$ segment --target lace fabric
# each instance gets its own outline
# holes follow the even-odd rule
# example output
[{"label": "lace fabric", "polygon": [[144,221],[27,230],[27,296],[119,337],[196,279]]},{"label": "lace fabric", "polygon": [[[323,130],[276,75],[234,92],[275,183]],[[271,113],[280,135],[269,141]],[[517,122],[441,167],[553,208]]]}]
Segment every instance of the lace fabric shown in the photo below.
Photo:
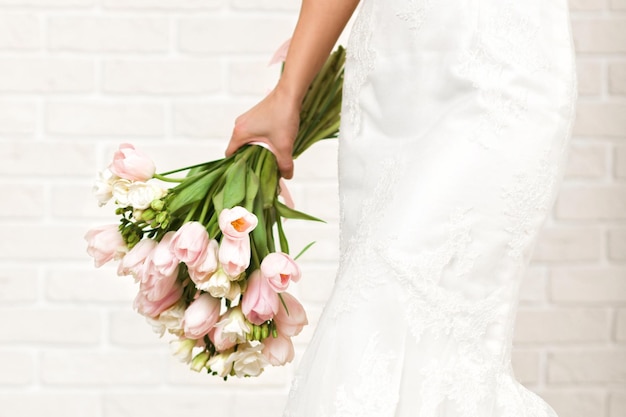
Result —
[{"label": "lace fabric", "polygon": [[[340,142],[341,258],[335,287],[292,384],[284,417],[555,417],[554,411],[543,400],[519,384],[511,372],[510,351],[519,287],[538,232],[553,203],[563,169],[573,115],[575,87],[572,46],[565,0],[557,0],[539,8],[542,0],[530,0],[523,4],[507,0],[364,0],[349,42],[343,119]],[[443,24],[451,21],[459,23],[452,28]]]},{"label": "lace fabric", "polygon": [[398,399],[398,393],[392,389],[392,375],[390,363],[394,357],[394,352],[385,352],[380,350],[379,334],[374,334],[367,343],[364,349],[362,357],[356,371],[358,378],[353,385],[342,384],[337,387],[337,394],[331,411],[323,403],[320,407],[320,417],[368,417],[391,416]]},{"label": "lace fabric", "polygon": [[396,16],[401,20],[406,23],[411,31],[418,31],[426,19],[427,12],[431,5],[431,0],[409,0],[403,5],[397,9]]},{"label": "lace fabric", "polygon": [[347,46],[346,67],[350,68],[351,75],[344,78],[344,91],[345,109],[343,113],[350,123],[343,123],[343,129],[349,131],[350,136],[356,136],[359,132],[361,125],[361,111],[358,100],[361,88],[365,82],[369,73],[374,69],[374,64],[376,56],[376,52],[370,46],[370,42],[373,30],[375,11],[375,2],[364,2],[364,3],[353,26]]}]

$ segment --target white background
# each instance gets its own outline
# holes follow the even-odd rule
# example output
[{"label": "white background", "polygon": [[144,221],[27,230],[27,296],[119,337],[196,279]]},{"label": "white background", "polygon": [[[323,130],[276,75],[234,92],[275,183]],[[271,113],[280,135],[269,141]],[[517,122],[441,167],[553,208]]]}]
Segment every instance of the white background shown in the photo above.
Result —
[{"label": "white background", "polygon": [[[0,417],[159,417],[164,416],[279,417],[293,370],[291,366],[268,371],[261,379],[228,381],[193,373],[169,355],[167,343],[157,338],[130,306],[136,289],[130,278],[117,278],[113,267],[95,270],[85,252],[84,233],[91,226],[115,221],[111,208],[99,210],[89,191],[97,170],[105,167],[118,143],[130,141],[153,156],[160,171],[221,156],[235,118],[272,87],[279,70],[265,65],[274,50],[291,34],[299,4],[297,0],[0,0]],[[626,417],[626,0],[572,0],[572,20],[579,59],[580,97],[574,142],[566,178],[554,211],[542,234],[524,285],[515,338],[514,364],[517,378],[548,400],[563,417]],[[299,359],[333,283],[338,254],[337,235],[336,143],[328,142],[310,150],[297,164],[291,188],[299,208],[329,220],[327,225],[290,224],[290,239],[295,249],[314,239],[318,244],[305,256],[303,281],[297,289],[309,312],[312,324],[297,341]]]}]

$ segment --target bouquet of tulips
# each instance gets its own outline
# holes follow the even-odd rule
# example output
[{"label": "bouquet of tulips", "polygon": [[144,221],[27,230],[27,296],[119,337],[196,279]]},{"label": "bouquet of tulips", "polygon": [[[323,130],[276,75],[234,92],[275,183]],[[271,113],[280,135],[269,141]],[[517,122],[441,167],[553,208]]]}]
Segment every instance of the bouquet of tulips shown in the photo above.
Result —
[{"label": "bouquet of tulips", "polygon": [[[291,281],[297,282],[302,275],[296,257],[292,257],[282,223],[284,219],[319,220],[280,201],[282,184],[274,155],[263,146],[247,145],[230,157],[158,174],[153,160],[130,144],[121,144],[109,166],[100,173],[94,191],[101,206],[114,199],[119,223],[95,228],[87,232],[88,252],[94,259],[96,268],[112,260],[119,260],[118,275],[131,275],[140,286],[133,307],[146,317],[156,332],[163,336],[166,331],[175,337],[171,342],[174,354],[197,371],[206,370],[225,379],[229,376],[259,376],[267,365],[279,366],[291,361],[295,355],[291,337],[297,335],[308,322],[303,307],[287,290]],[[294,145],[294,159],[317,141],[338,136],[345,50],[339,47],[330,57],[312,84],[303,103],[300,130]]]}]

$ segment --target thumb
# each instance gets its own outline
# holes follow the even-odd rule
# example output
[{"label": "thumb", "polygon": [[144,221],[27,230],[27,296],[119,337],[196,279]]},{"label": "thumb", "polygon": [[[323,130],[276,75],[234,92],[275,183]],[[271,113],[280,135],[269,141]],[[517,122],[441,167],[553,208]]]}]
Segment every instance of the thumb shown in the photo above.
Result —
[{"label": "thumb", "polygon": [[233,154],[240,148],[248,143],[260,139],[258,138],[251,137],[250,133],[245,130],[242,125],[240,116],[236,121],[231,136],[230,140],[225,151],[225,154],[227,157]]},{"label": "thumb", "polygon": [[282,158],[277,161],[278,167],[282,177],[286,179],[291,179],[293,176],[294,169],[294,165],[293,161],[290,157],[286,159]]}]

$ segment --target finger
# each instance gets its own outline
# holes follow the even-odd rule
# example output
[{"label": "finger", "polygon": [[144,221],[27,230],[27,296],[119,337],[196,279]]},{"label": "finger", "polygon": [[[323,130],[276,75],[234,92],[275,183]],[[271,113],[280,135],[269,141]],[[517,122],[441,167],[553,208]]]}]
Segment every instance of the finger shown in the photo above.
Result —
[{"label": "finger", "polygon": [[238,148],[242,146],[240,138],[241,136],[239,131],[236,126],[234,127],[230,140],[225,151],[225,156],[228,157],[235,153]]},{"label": "finger", "polygon": [[285,160],[284,159],[278,160],[278,167],[282,177],[286,179],[290,179],[293,177],[294,167],[293,161],[289,158]]},{"label": "finger", "polygon": [[235,152],[238,148],[238,146],[231,140],[228,145],[225,151],[225,156],[228,157],[235,153]]},{"label": "finger", "polygon": [[227,157],[233,154],[241,147],[247,143],[246,137],[250,135],[243,129],[242,123],[240,123],[242,116],[239,116],[236,120],[233,129],[229,143],[226,149],[225,154]]}]

